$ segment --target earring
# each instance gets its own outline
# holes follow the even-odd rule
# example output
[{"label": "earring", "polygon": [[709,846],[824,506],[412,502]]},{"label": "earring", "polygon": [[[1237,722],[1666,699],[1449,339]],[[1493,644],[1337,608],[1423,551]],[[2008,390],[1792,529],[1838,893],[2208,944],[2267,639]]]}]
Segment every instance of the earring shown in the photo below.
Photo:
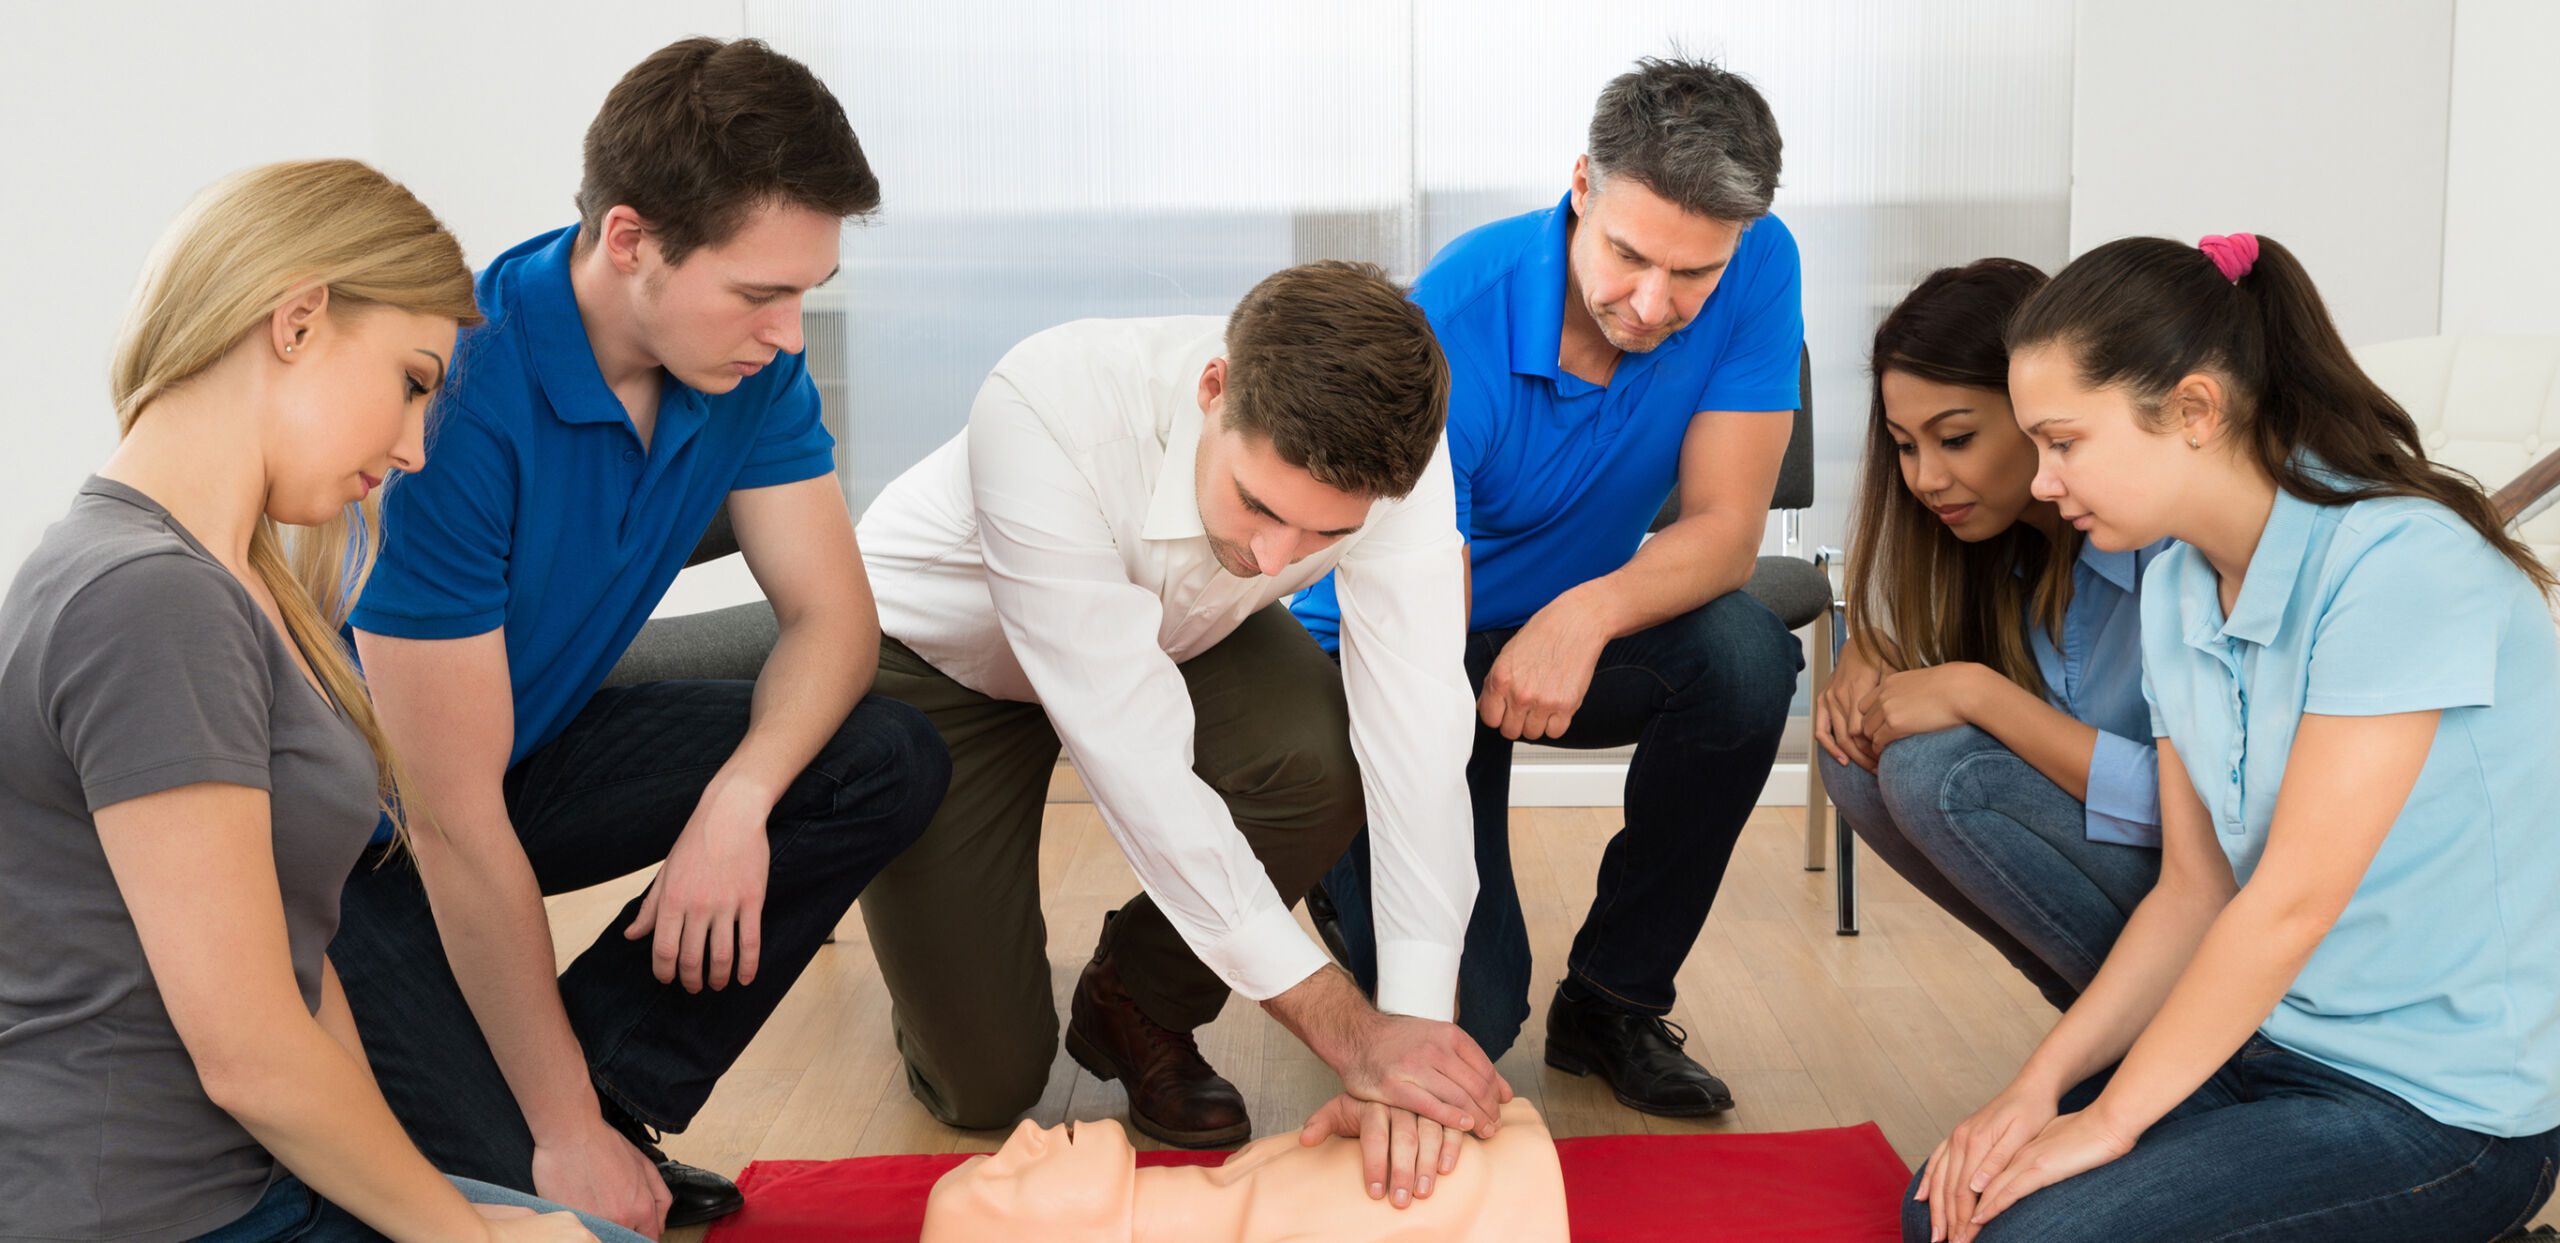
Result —
[{"label": "earring", "polygon": [[2191,436],[2187,438],[2187,442],[2191,449],[2201,449],[2200,441],[2196,438]]},{"label": "earring", "polygon": [[297,348],[295,344],[289,344],[284,347],[284,352],[290,354]]}]

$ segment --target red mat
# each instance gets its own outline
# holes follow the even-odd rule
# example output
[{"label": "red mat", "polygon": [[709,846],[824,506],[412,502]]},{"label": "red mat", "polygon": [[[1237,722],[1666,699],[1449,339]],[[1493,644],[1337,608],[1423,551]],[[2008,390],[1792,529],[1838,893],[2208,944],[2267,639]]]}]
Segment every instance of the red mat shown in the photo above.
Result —
[{"label": "red mat", "polygon": [[[1911,1174],[1873,1123],[1853,1127],[1783,1133],[1575,1138],[1558,1141],[1575,1243],[1726,1239],[1790,1243],[1899,1243],[1899,1201]],[[748,1199],[745,1209],[713,1225],[705,1243],[914,1243],[920,1233],[926,1196],[935,1181],[967,1153],[812,1161],[758,1161],[737,1180]],[[1138,1154],[1141,1165],[1218,1164],[1225,1154],[1154,1151]]]}]

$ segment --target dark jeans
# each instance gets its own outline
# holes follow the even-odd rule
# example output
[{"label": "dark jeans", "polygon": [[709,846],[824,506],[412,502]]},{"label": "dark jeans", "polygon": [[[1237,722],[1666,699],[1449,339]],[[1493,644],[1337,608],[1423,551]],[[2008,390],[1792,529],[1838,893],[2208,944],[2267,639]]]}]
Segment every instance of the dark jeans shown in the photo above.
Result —
[{"label": "dark jeans", "polygon": [[[289,1172],[278,1179],[248,1213],[224,1226],[198,1238],[197,1243],[383,1243],[386,1237],[334,1204],[322,1199]],[[457,1178],[451,1180],[467,1201],[479,1205],[500,1205],[529,1208],[539,1213],[573,1210],[492,1185]],[[575,1214],[600,1243],[642,1243],[643,1235],[584,1213]]]},{"label": "dark jeans", "polygon": [[[2405,1243],[2412,1240],[2491,1240],[2523,1226],[2550,1196],[2560,1158],[2560,1130],[2507,1140],[2446,1125],[2355,1076],[2254,1036],[2204,1085],[2157,1124],[2122,1158],[2024,1197],[1986,1225],[1982,1241],[2032,1240],[2038,1243],[2206,1243],[2244,1239],[2254,1243]],[[1922,1243],[1930,1237],[1928,1206],[1905,1195],[1903,1238]],[[2075,1112],[2094,1100],[2112,1072],[2105,1072],[2064,1095],[2061,1108]]]},{"label": "dark jeans", "polygon": [[[1607,643],[1568,732],[1548,745],[1590,749],[1635,744],[1624,788],[1624,825],[1604,849],[1594,904],[1572,943],[1565,970],[1573,981],[1618,1005],[1643,1013],[1666,1014],[1675,1000],[1674,977],[1696,940],[1773,763],[1803,659],[1800,645],[1764,605],[1735,591],[1653,628]],[[1480,722],[1468,768],[1479,883],[1461,959],[1458,1022],[1490,1058],[1510,1048],[1528,1014],[1532,958],[1510,857],[1509,800],[1513,743]],[[1356,979],[1374,993],[1377,972],[1365,832],[1322,882],[1336,907]],[[1464,651],[1468,674],[1479,693],[1496,658],[1518,628],[1473,632]]]},{"label": "dark jeans", "polygon": [[1960,726],[1899,739],[1883,749],[1877,773],[1839,763],[1818,748],[1814,757],[1837,811],[1886,863],[1930,899],[2000,951],[2061,1011],[2092,981],[2135,907],[2159,879],[2160,851],[2088,839],[2085,806],[1993,737],[1974,726]]},{"label": "dark jeans", "polygon": [[[599,1092],[651,1127],[681,1132],[876,872],[921,833],[948,785],[948,758],[924,716],[902,703],[866,697],[777,803],[768,822],[770,860],[756,980],[696,994],[654,978],[651,940],[623,937],[640,904],[635,897],[559,978],[561,996]],[[341,928],[330,950],[388,1103],[431,1162],[446,1173],[529,1191],[533,1141],[520,1110],[448,966],[428,900],[413,863],[403,855],[378,868],[361,863],[343,892]],[[753,684],[745,681],[651,682],[600,691],[559,738],[514,765],[503,781],[508,810],[543,893],[560,894],[615,879],[664,860],[706,787],[745,735]]]}]

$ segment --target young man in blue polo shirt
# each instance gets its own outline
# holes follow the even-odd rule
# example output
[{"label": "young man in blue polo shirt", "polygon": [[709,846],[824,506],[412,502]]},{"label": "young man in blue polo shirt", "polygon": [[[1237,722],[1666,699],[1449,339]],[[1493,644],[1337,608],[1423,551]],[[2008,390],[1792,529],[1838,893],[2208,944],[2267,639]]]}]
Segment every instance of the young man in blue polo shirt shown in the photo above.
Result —
[{"label": "young man in blue polo shirt", "polygon": [[[1701,1116],[1731,1108],[1730,1091],[1684,1051],[1685,1033],[1667,1021],[1677,972],[1697,937],[1774,758],[1802,656],[1776,616],[1740,590],[1752,573],[1796,405],[1802,337],[1798,253],[1785,225],[1767,213],[1780,171],[1780,134],[1766,103],[1746,81],[1708,63],[1646,59],[1603,91],[1569,193],[1554,207],[1477,228],[1444,248],[1415,286],[1453,370],[1447,437],[1472,573],[1467,662],[1481,719],[1469,772],[1480,882],[1461,964],[1459,1022],[1492,1056],[1508,1049],[1529,1011],[1530,951],[1509,857],[1507,807],[1513,744],[1522,739],[1575,748],[1635,745],[1624,792],[1624,827],[1605,848],[1594,904],[1575,939],[1548,1015],[1547,1063],[1575,1074],[1604,1074],[1620,1102],[1652,1114]],[[1324,882],[1351,965],[1367,981],[1374,952],[1364,842]],[[1329,647],[1340,615],[1330,581],[1301,596],[1295,611]],[[1647,526],[1676,488],[1680,519],[1647,541]]]},{"label": "young man in blue polo shirt", "polygon": [[[386,732],[404,762],[412,853],[351,876],[333,954],[387,1099],[440,1169],[534,1192],[651,1234],[735,1209],[740,1196],[725,1179],[665,1160],[648,1131],[683,1129],[875,872],[923,831],[946,786],[948,757],[920,713],[874,696],[877,619],[801,349],[801,296],[835,271],[842,220],[875,209],[879,190],[839,104],[805,67],[755,42],[690,39],[654,53],[617,84],[588,132],[578,224],[519,244],[481,274],[477,295],[488,322],[461,343],[423,470],[385,494],[385,545],[351,622]],[[779,637],[759,679],[600,686],[725,501],[739,545],[779,619]],[[557,978],[542,898],[659,865],[653,885]]]}]

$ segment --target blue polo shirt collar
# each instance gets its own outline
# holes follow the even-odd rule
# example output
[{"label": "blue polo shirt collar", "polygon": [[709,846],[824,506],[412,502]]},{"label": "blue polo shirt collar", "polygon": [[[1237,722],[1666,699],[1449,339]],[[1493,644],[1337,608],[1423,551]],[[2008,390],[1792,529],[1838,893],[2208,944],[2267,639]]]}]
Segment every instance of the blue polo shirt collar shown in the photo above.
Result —
[{"label": "blue polo shirt collar", "polygon": [[1545,217],[1510,276],[1511,311],[1510,370],[1515,374],[1542,376],[1561,385],[1592,387],[1563,371],[1558,364],[1567,275],[1567,249],[1573,213],[1569,191]]},{"label": "blue polo shirt collar", "polygon": [[2213,619],[2221,614],[2216,576],[2206,557],[2192,557],[2181,591],[2189,617],[2195,618],[2185,639],[2191,646],[2209,649],[2224,640],[2237,640],[2264,647],[2276,639],[2303,568],[2304,556],[2323,508],[2279,488],[2266,525],[2250,558],[2250,566],[2238,598],[2228,617],[2217,625]]},{"label": "blue polo shirt collar", "polygon": [[[520,287],[517,304],[531,365],[555,418],[570,424],[619,423],[629,427],[628,413],[603,378],[576,303],[571,276],[572,257],[579,230],[575,225],[560,230],[517,268]],[[657,422],[651,441],[651,456],[662,460],[695,435],[709,411],[704,396],[669,375],[663,379]]]},{"label": "blue polo shirt collar", "polygon": [[571,259],[579,229],[573,226],[560,231],[516,270],[521,286],[518,305],[534,371],[555,416],[567,423],[597,423],[623,421],[627,413],[603,379],[577,308],[571,278]]},{"label": "blue polo shirt collar", "polygon": [[[1575,218],[1569,191],[1545,217],[1511,273],[1509,287],[1511,309],[1510,370],[1515,374],[1546,377],[1563,398],[1607,390],[1610,385],[1595,385],[1561,369],[1559,360],[1569,265],[1570,228]],[[1613,384],[1641,374],[1686,343],[1690,334],[1685,326],[1648,352],[1621,354],[1610,378]]]}]

